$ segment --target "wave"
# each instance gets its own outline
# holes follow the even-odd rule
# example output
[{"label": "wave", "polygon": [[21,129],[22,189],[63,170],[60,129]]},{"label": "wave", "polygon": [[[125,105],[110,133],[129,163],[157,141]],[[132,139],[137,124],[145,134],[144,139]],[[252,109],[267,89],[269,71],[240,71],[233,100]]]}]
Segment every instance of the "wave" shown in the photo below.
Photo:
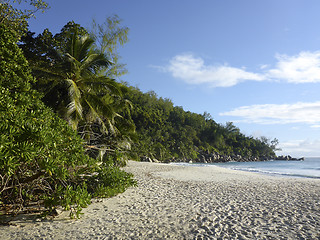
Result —
[{"label": "wave", "polygon": [[318,176],[307,174],[300,173],[284,172],[273,171],[269,170],[265,170],[250,168],[243,168],[231,167],[230,169],[242,171],[253,172],[259,173],[276,176],[291,177],[311,178],[316,179],[320,179],[320,176]]},{"label": "wave", "polygon": [[213,166],[217,166],[225,168],[230,169],[241,171],[254,172],[262,174],[275,176],[282,177],[290,177],[305,178],[320,179],[319,165],[320,161],[312,162],[292,162],[284,161],[286,162],[276,161],[268,161],[266,162],[238,162],[216,163],[187,163],[183,162],[175,163],[171,163],[169,164],[184,166],[208,167]]},{"label": "wave", "polygon": [[198,163],[194,163],[178,162],[173,162],[168,164],[172,165],[185,166],[201,167],[208,167],[213,166],[212,164]]}]

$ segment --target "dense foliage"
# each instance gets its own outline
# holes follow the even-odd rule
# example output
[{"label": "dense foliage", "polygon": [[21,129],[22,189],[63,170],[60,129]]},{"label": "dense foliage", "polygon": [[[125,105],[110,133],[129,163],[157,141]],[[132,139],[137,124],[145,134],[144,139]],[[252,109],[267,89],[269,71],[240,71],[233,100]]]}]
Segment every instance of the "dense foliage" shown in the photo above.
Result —
[{"label": "dense foliage", "polygon": [[200,161],[202,153],[216,153],[233,157],[239,155],[249,160],[257,160],[275,158],[274,152],[277,142],[275,139],[271,142],[266,138],[256,139],[252,137],[248,137],[241,133],[239,129],[229,122],[224,125],[216,123],[208,113],[200,114],[184,111],[182,107],[174,106],[172,102],[168,99],[158,98],[154,92],[143,93],[138,89],[129,86],[126,96],[133,104],[132,119],[136,126],[137,136],[137,140],[133,145],[133,152],[136,158],[145,156],[162,161],[178,161],[196,160]]},{"label": "dense foliage", "polygon": [[[90,148],[92,153],[107,153],[115,155],[115,151],[126,151],[130,149],[130,136],[134,129],[133,124],[121,115],[121,111],[125,114],[130,111],[131,104],[122,95],[123,85],[113,79],[124,72],[123,65],[119,64],[115,50],[118,41],[123,42],[127,31],[119,27],[117,18],[108,19],[109,31],[98,24],[99,31],[97,36],[89,33],[79,25],[72,22],[67,23],[60,32],[54,35],[47,29],[37,36],[29,32],[22,38],[19,45],[31,66],[33,76],[39,80],[32,87],[44,94],[42,100],[62,118],[66,120],[79,132]],[[99,39],[100,46],[96,45]]]},{"label": "dense foliage", "polygon": [[29,66],[17,44],[17,36],[4,25],[0,25],[0,132],[0,194],[1,198],[0,203],[3,210],[10,213],[17,213],[30,203],[45,203],[45,210],[51,210],[60,205],[78,216],[82,208],[89,204],[91,196],[109,196],[121,191],[133,184],[132,175],[125,173],[117,168],[113,167],[107,159],[103,161],[91,158],[85,153],[84,145],[79,135],[70,128],[65,121],[56,116],[41,100],[39,93],[31,88],[31,83],[35,81],[31,76]]}]

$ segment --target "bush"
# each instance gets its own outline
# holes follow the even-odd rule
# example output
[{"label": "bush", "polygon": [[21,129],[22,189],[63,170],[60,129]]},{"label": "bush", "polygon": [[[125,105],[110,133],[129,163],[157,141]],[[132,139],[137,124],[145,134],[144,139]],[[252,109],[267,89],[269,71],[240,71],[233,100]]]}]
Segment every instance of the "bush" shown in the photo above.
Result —
[{"label": "bush", "polygon": [[133,180],[133,175],[121,170],[116,167],[112,167],[104,167],[100,168],[96,175],[93,175],[88,178],[88,187],[90,191],[93,195],[93,197],[112,197],[118,193],[123,192],[130,186],[135,186],[137,181]]},{"label": "bush", "polygon": [[[30,74],[27,62],[16,44],[17,40],[10,31],[1,25],[0,30],[0,151],[0,206],[9,213],[16,214],[30,203],[44,204],[46,210],[53,210],[57,205],[61,205],[67,210],[71,210],[71,215],[78,217],[82,208],[89,204],[92,195],[104,196],[100,187],[107,184],[102,182],[106,179],[103,174],[115,174],[115,179],[109,176],[110,180],[118,181],[114,187],[114,192],[121,192],[128,186],[132,175],[125,173],[119,174],[118,170],[103,169],[104,165],[99,166],[97,160],[93,159],[86,155],[81,138],[69,127],[65,121],[59,118],[41,102],[39,93],[31,89],[30,83],[34,81]],[[87,188],[95,172],[99,177],[95,179],[99,184],[90,186],[90,195]],[[96,188],[101,193],[95,194]]]}]

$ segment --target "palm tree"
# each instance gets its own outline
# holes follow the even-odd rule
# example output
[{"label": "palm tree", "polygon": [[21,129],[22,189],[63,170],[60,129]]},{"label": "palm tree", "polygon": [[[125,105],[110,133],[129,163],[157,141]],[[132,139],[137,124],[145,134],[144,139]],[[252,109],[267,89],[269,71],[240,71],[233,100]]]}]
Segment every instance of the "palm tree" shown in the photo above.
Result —
[{"label": "palm tree", "polygon": [[[65,63],[68,67],[68,71],[66,71],[62,80],[67,87],[68,93],[68,101],[63,108],[66,109],[64,115],[74,129],[78,129],[83,138],[87,139],[87,145],[91,146],[94,145],[89,151],[96,155],[96,150],[99,150],[99,156],[103,157],[104,153],[120,149],[126,150],[130,148],[130,134],[134,131],[134,126],[128,120],[123,118],[119,113],[124,112],[124,109],[131,107],[131,103],[122,97],[121,85],[114,80],[105,75],[111,63],[104,54],[93,49],[94,40],[87,35],[79,38],[74,34],[71,42],[69,51],[64,55]],[[115,119],[120,118],[116,125]]]},{"label": "palm tree", "polygon": [[122,90],[126,91],[126,86],[115,81],[110,74],[110,68],[112,71],[113,63],[109,59],[108,54],[98,49],[95,43],[94,37],[89,36],[85,30],[79,26],[73,23],[69,23],[63,29],[61,33],[54,36],[47,30],[34,39],[32,32],[24,40],[24,44],[20,45],[31,63],[33,73],[37,80],[35,88],[44,94],[43,101],[52,108],[74,128],[86,141],[88,145],[97,147],[104,150],[113,149],[124,149],[129,146],[131,135],[134,131],[134,125],[131,120],[130,115],[130,111],[131,103],[123,97]]},{"label": "palm tree", "polygon": [[97,53],[91,48],[95,41],[87,35],[79,38],[74,34],[69,51],[65,55],[65,60],[69,67],[69,71],[67,71],[63,79],[67,85],[69,101],[66,107],[66,117],[74,129],[77,129],[79,121],[84,119],[89,122],[96,120],[107,130],[104,123],[104,119],[108,124],[110,129],[113,130],[113,119],[117,114],[112,108],[112,95],[121,96],[118,85],[115,81],[102,75],[104,72],[111,64],[103,53]]},{"label": "palm tree", "polygon": [[115,117],[121,117],[118,112],[122,109],[130,106],[130,102],[122,98],[121,85],[114,80],[106,76],[106,73],[112,64],[105,54],[94,49],[94,40],[88,35],[78,36],[75,32],[71,37],[69,44],[69,48],[59,52],[59,57],[55,56],[55,60],[50,62],[52,68],[36,66],[35,70],[45,73],[45,78],[49,79],[45,84],[44,101],[58,112],[59,115],[69,122],[73,129],[77,130],[80,122],[87,128],[82,128],[84,136],[89,137],[91,131],[90,127],[92,123],[98,123],[106,133],[116,134],[118,130],[115,126]]}]

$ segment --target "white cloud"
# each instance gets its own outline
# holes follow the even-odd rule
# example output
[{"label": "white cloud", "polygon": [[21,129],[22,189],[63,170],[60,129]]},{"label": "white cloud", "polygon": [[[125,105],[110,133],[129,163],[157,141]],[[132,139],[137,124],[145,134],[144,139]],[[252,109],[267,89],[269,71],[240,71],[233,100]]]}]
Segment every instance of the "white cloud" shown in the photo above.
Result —
[{"label": "white cloud", "polygon": [[262,64],[260,65],[260,69],[264,70],[262,69],[266,69],[270,66],[267,64]]},{"label": "white cloud", "polygon": [[320,101],[316,102],[300,102],[292,104],[267,104],[259,105],[243,106],[232,110],[227,112],[220,113],[219,116],[229,116],[238,117],[242,118],[241,122],[255,123],[266,124],[277,124],[300,123],[305,123],[316,126],[320,124]]},{"label": "white cloud", "polygon": [[291,83],[315,83],[320,82],[320,50],[315,52],[302,52],[295,56],[280,55],[276,55],[277,62],[276,64],[276,68],[269,70],[266,74],[266,78],[275,79],[285,81]]},{"label": "white cloud", "polygon": [[280,143],[278,147],[282,149],[282,151],[277,151],[277,155],[288,155],[288,154],[295,157],[303,157],[301,156],[307,157],[311,157],[320,156],[320,141],[318,140],[291,140],[293,141],[281,142]]},{"label": "white cloud", "polygon": [[208,84],[212,87],[230,87],[247,80],[260,81],[264,80],[264,77],[262,75],[245,71],[244,69],[231,67],[226,65],[220,66],[209,65],[205,65],[203,59],[194,57],[192,54],[185,54],[181,55],[178,55],[170,60],[170,64],[166,69],[176,78],[181,79],[190,84]]},{"label": "white cloud", "polygon": [[245,81],[279,81],[291,83],[316,83],[320,82],[320,51],[316,51],[314,52],[301,52],[297,55],[293,56],[283,55],[278,54],[275,56],[276,60],[275,67],[273,68],[266,64],[260,66],[261,73],[257,73],[246,71],[244,67],[240,68],[232,67],[226,64],[224,65],[206,65],[202,58],[196,57],[192,54],[185,54],[177,55],[171,59],[168,66],[161,68],[172,74],[176,78],[181,79],[187,83],[192,84],[207,84],[212,87],[230,87]]}]

